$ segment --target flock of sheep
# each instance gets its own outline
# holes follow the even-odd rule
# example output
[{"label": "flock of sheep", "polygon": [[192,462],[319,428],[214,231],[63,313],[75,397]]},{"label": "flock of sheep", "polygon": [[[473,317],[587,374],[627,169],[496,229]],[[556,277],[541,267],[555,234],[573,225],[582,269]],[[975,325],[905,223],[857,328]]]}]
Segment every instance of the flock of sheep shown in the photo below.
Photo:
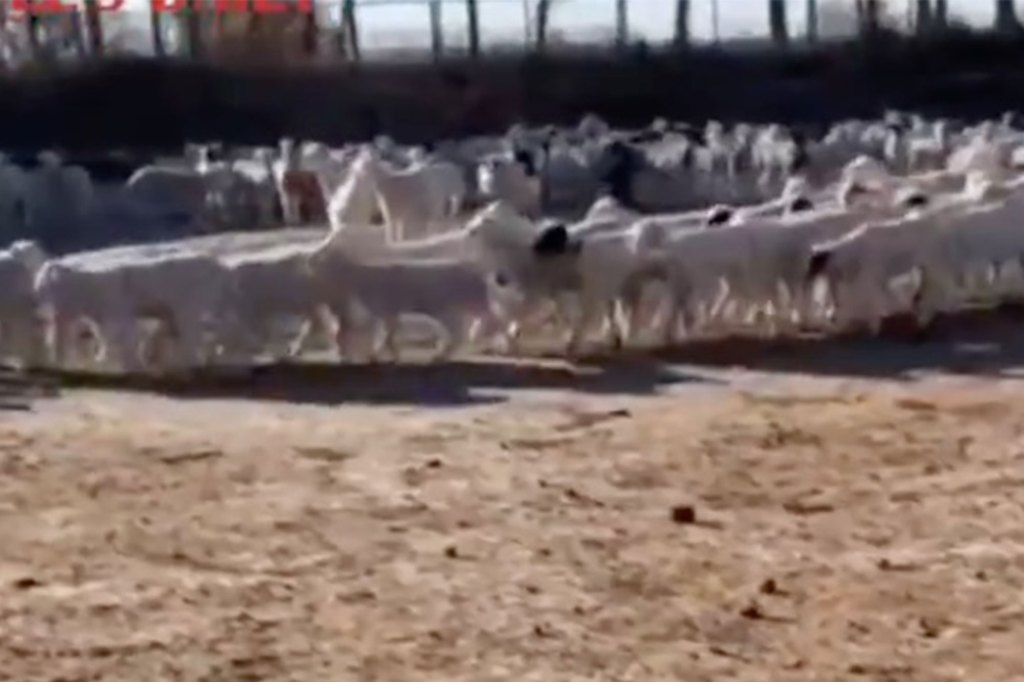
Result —
[{"label": "flock of sheep", "polygon": [[[713,331],[744,329],[771,335],[864,325],[876,332],[885,316],[910,311],[921,324],[980,296],[992,300],[1024,293],[1018,278],[1024,250],[1023,134],[1010,116],[973,126],[892,112],[880,121],[844,121],[817,135],[778,126],[708,124],[701,129],[660,120],[641,130],[614,131],[593,115],[572,129],[514,127],[505,134],[405,149],[386,138],[341,148],[283,140],[278,149],[225,150],[213,145],[188,145],[184,160],[156,161],[118,174],[91,164],[67,165],[54,153],[41,153],[34,169],[6,158],[0,165],[0,227],[15,241],[0,254],[0,356],[28,366],[89,367],[127,373],[253,363],[260,356],[291,357],[306,351],[315,337],[346,359],[400,358],[399,330],[412,317],[430,322],[437,331],[436,359],[447,357],[469,343],[515,354],[524,331],[560,324],[566,354],[578,354],[596,325],[603,343],[617,349],[637,341],[642,331],[664,345]],[[254,232],[57,255],[56,229],[81,231],[113,217],[129,241],[134,220],[166,221],[209,232]]]}]

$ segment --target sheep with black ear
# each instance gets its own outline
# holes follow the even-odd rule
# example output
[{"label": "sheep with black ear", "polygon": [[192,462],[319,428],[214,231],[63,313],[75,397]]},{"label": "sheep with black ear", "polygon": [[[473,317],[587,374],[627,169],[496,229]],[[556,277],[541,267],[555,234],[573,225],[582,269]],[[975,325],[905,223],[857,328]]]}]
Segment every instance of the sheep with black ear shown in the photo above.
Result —
[{"label": "sheep with black ear", "polygon": [[580,241],[571,239],[567,226],[563,222],[546,226],[533,243],[532,248],[533,253],[539,257],[571,256],[579,254],[582,245]]},{"label": "sheep with black ear", "polygon": [[866,322],[873,332],[877,332],[885,315],[893,312],[894,299],[888,285],[895,278],[915,271],[921,273],[922,283],[913,305],[919,324],[926,324],[937,309],[948,305],[956,289],[954,282],[973,264],[989,265],[1013,259],[1024,251],[1024,240],[1017,228],[1024,192],[1003,200],[977,205],[969,194],[948,198],[940,204],[913,210],[899,217],[868,222],[852,232],[815,247],[808,262],[807,275],[825,278],[831,291],[838,321],[843,324],[853,321]]},{"label": "sheep with black ear", "polygon": [[604,167],[600,172],[599,180],[607,187],[608,194],[612,196],[622,205],[632,210],[639,210],[633,188],[635,177],[642,165],[642,155],[635,149],[621,140],[614,140],[605,147]]},{"label": "sheep with black ear", "polygon": [[705,222],[705,227],[719,227],[728,225],[733,218],[735,211],[732,207],[721,205],[713,206],[708,212]]},{"label": "sheep with black ear", "polygon": [[522,257],[506,256],[505,261],[519,265],[511,271],[522,289],[529,292],[543,282],[545,298],[564,304],[566,298],[576,298],[579,304],[578,314],[572,315],[563,307],[562,314],[571,319],[571,327],[566,340],[566,352],[572,355],[578,351],[584,334],[593,322],[603,319],[605,334],[611,333],[613,347],[620,347],[631,338],[639,287],[648,276],[657,276],[656,255],[665,239],[661,225],[655,222],[631,221],[624,224],[614,217],[569,225],[558,223],[550,224],[541,228],[530,241],[527,253],[532,257],[523,262]]},{"label": "sheep with black ear", "polygon": [[814,204],[808,197],[801,195],[794,197],[787,203],[786,211],[791,214],[800,213],[811,211],[815,208]]},{"label": "sheep with black ear", "polygon": [[908,191],[902,191],[897,194],[894,203],[898,206],[910,209],[926,207],[930,204],[929,198],[925,193],[915,189],[911,189]]}]

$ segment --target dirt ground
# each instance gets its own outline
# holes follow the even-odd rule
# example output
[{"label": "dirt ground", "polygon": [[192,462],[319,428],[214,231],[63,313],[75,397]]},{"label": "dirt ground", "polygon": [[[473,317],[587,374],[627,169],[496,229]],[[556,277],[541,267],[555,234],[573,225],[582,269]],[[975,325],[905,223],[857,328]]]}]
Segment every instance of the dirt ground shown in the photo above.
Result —
[{"label": "dirt ground", "polygon": [[[724,388],[709,381],[645,392],[555,367],[516,370],[533,382],[472,399],[448,385],[467,368],[413,369],[402,375],[348,375],[370,400],[328,399],[324,386],[289,403],[272,392],[170,397],[148,393],[89,389],[37,401],[34,411],[0,414],[0,681],[303,680],[645,680],[1013,680],[1024,671],[1020,629],[1024,624],[1024,408],[1017,379],[976,376],[912,381],[786,376],[762,384],[753,379]],[[477,368],[479,383],[502,384],[501,370]]]}]

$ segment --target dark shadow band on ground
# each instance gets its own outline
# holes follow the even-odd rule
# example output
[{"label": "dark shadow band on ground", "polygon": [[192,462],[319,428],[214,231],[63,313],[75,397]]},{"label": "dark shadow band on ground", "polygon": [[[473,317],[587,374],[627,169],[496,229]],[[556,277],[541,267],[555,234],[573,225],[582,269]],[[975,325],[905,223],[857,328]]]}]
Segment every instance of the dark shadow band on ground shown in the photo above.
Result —
[{"label": "dark shadow band on ground", "polygon": [[293,363],[272,365],[228,373],[199,373],[186,377],[153,377],[110,375],[84,372],[39,372],[35,374],[57,380],[65,389],[84,388],[152,392],[180,399],[236,399],[330,405],[353,403],[411,405],[434,407],[492,404],[505,401],[511,392],[527,390],[544,390],[616,395],[651,395],[666,385],[699,380],[649,362],[623,364],[612,367],[573,367],[567,364],[552,366],[520,361],[478,359],[430,364],[389,364],[369,365],[326,363]]},{"label": "dark shadow band on ground", "polygon": [[923,338],[904,318],[891,319],[877,339],[855,334],[836,337],[775,340],[732,338],[695,341],[675,349],[656,352],[633,351],[609,356],[594,355],[578,363],[522,358],[517,360],[484,358],[429,364],[392,364],[366,365],[307,362],[264,366],[231,374],[206,373],[176,378],[106,375],[81,372],[39,372],[35,376],[66,389],[82,388],[150,392],[181,399],[231,399],[301,403],[322,405],[371,404],[435,407],[495,404],[509,400],[518,391],[553,391],[586,395],[629,396],[655,395],[672,386],[728,387],[736,376],[715,376],[715,371],[737,370],[830,377],[912,380],[923,373],[1012,378],[1024,376],[1024,308],[1007,306],[995,311],[971,311],[939,317]]}]

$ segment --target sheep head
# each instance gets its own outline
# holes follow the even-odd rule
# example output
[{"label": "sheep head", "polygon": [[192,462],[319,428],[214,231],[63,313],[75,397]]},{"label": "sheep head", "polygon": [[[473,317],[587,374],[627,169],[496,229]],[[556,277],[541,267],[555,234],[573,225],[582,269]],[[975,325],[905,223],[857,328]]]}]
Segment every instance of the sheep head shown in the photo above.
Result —
[{"label": "sheep head", "polygon": [[62,160],[59,154],[50,150],[38,152],[37,159],[40,165],[45,168],[52,169],[60,168],[62,164]]},{"label": "sheep head", "polygon": [[27,266],[31,272],[35,273],[39,271],[48,259],[44,250],[35,242],[31,240],[17,240],[9,248],[9,252],[19,261]]}]

